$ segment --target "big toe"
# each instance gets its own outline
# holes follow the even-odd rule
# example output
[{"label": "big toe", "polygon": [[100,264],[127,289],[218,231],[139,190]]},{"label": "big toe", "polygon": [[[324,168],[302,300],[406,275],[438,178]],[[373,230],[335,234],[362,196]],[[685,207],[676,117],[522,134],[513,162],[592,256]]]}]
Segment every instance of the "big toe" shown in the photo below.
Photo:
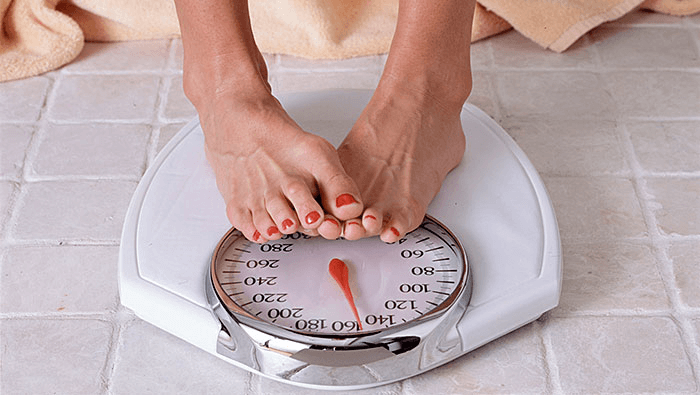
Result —
[{"label": "big toe", "polygon": [[342,221],[358,217],[362,214],[364,208],[357,185],[338,164],[339,167],[322,174],[318,182],[321,194],[322,205],[326,211],[338,219]]}]

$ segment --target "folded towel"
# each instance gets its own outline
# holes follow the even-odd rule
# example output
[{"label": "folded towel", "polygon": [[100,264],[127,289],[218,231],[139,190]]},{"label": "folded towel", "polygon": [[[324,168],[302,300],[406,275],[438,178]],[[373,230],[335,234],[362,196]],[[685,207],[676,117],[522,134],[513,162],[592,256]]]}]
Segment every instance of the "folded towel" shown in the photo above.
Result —
[{"label": "folded towel", "polygon": [[[85,41],[114,41],[176,37],[180,33],[173,0],[0,0],[0,82],[31,76],[55,69],[73,60],[81,51]],[[259,46],[263,52],[288,54],[315,59],[336,59],[388,52],[396,23],[398,0],[257,0],[249,3],[254,32]],[[638,6],[674,15],[689,15],[700,11],[700,0],[478,0],[472,35],[474,41],[499,33],[512,27],[542,46],[559,52],[563,51],[589,30],[604,22],[618,18]]]}]

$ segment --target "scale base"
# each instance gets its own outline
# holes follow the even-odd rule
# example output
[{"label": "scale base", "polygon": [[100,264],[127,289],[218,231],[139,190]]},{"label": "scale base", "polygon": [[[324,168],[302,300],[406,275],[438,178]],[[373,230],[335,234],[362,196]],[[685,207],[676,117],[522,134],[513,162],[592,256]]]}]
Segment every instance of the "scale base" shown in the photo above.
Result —
[{"label": "scale base", "polygon": [[[443,330],[444,336],[425,346],[375,362],[348,367],[327,367],[304,363],[269,350],[259,356],[280,367],[274,373],[238,362],[230,357],[231,345],[238,335],[222,331],[222,324],[212,312],[205,285],[211,255],[219,239],[231,227],[225,215],[225,205],[217,190],[213,173],[205,160],[202,132],[197,119],[189,123],[167,144],[147,171],[135,191],[125,220],[120,251],[119,282],[121,302],[142,319],[237,366],[291,384],[322,389],[355,389],[368,388],[400,380],[437,367],[532,321],[557,305],[562,284],[560,239],[552,205],[542,182],[533,166],[515,143],[492,119],[472,105],[465,105],[461,117],[468,144],[468,150],[461,164],[448,175],[439,193],[428,208],[428,213],[446,225],[461,241],[468,255],[473,278],[473,293],[466,312],[457,322]],[[372,90],[329,90],[279,96],[286,110],[304,129],[318,134],[337,146],[371,97]],[[389,376],[378,375],[375,367],[385,363],[396,373]],[[234,343],[235,352],[244,352]]]}]

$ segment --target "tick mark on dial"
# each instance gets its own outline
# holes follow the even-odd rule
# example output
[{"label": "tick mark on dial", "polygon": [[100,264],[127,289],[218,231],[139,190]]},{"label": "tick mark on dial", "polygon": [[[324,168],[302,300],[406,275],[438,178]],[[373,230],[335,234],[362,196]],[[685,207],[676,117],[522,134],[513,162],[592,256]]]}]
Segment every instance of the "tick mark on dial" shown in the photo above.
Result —
[{"label": "tick mark on dial", "polygon": [[444,246],[440,246],[438,247],[433,248],[426,250],[425,251],[425,252],[429,252],[437,250],[444,248]]},{"label": "tick mark on dial", "polygon": [[247,253],[251,253],[251,251],[238,248],[233,248],[238,251]]},{"label": "tick mark on dial", "polygon": [[426,237],[422,239],[417,241],[416,241],[415,245],[416,244],[426,241],[430,239],[430,237]]},{"label": "tick mark on dial", "polygon": [[244,261],[240,260],[231,259],[225,258],[224,260],[229,262],[240,263],[245,263]]}]

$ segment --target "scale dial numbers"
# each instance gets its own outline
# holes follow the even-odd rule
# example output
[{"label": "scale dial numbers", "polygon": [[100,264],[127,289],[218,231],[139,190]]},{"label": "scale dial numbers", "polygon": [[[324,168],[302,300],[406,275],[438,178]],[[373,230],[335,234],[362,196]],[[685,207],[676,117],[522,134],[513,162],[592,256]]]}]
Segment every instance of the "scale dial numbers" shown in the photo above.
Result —
[{"label": "scale dial numbers", "polygon": [[261,245],[249,242],[236,230],[231,231],[214,257],[213,276],[219,296],[232,313],[303,334],[318,335],[351,336],[403,325],[438,314],[452,303],[465,283],[466,261],[461,248],[452,235],[435,221],[427,219],[421,226],[397,242],[389,244],[381,242],[378,238],[369,238],[356,241],[336,240],[330,241],[297,233]]}]

